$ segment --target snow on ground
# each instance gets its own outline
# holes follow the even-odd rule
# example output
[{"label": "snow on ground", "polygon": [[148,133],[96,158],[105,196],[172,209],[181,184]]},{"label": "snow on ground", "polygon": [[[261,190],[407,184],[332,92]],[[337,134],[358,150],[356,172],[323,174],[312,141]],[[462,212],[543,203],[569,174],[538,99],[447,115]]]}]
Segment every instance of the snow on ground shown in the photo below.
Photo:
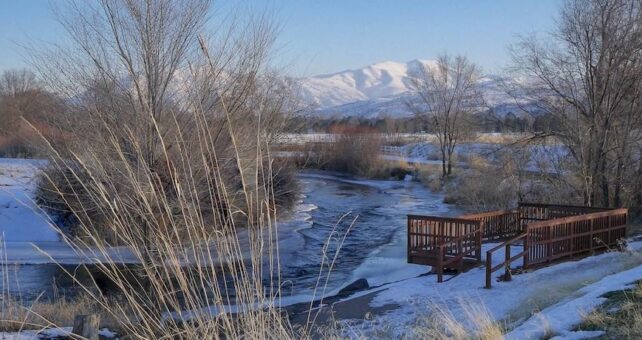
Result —
[{"label": "snow on ground", "polygon": [[5,242],[22,242],[59,241],[59,235],[49,222],[45,214],[40,212],[33,202],[33,194],[35,190],[36,173],[40,167],[44,165],[44,161],[17,159],[0,159],[0,232]]},{"label": "snow on ground", "polygon": [[525,322],[508,334],[505,339],[527,339],[544,337],[547,330],[556,334],[565,339],[575,338],[579,335],[583,335],[587,332],[571,332],[570,329],[582,322],[582,318],[607,300],[603,295],[609,292],[632,288],[632,283],[642,279],[642,266],[638,266],[628,270],[607,276],[596,282],[588,285],[580,289],[569,298],[562,301],[535,314]]},{"label": "snow on ground", "polygon": [[[60,235],[46,214],[35,205],[34,198],[38,171],[47,164],[45,160],[7,159],[0,158],[0,260],[4,263],[38,264],[55,262],[62,264],[89,263],[105,260],[105,256],[90,249],[84,250],[75,250],[61,240]],[[128,250],[120,248],[113,248],[107,256],[121,262],[133,262],[134,258]]]},{"label": "snow on ground", "polygon": [[70,336],[72,331],[72,327],[62,327],[58,328],[53,328],[38,330],[25,330],[18,332],[0,332],[0,339],[7,340],[29,340],[47,338],[66,337]]},{"label": "snow on ground", "polygon": [[[359,293],[351,298],[357,297],[376,292],[369,307],[398,306],[370,323],[363,324],[365,329],[382,326],[399,335],[407,333],[408,327],[415,323],[417,319],[429,315],[432,306],[439,305],[449,309],[457,319],[466,323],[465,313],[461,301],[469,301],[484,306],[495,320],[506,320],[509,328],[516,327],[514,339],[524,339],[537,338],[546,331],[540,319],[545,318],[555,331],[564,335],[564,330],[581,321],[581,312],[594,307],[601,302],[599,297],[606,292],[625,288],[629,283],[642,278],[642,255],[638,253],[642,248],[642,241],[630,243],[628,252],[611,252],[582,259],[578,261],[566,262],[531,272],[513,276],[512,282],[493,282],[493,289],[484,289],[485,271],[483,267],[473,269],[442,283],[437,283],[434,275],[418,277],[386,285],[376,289]],[[493,257],[493,263],[500,263],[505,256],[499,250]],[[494,273],[495,279],[504,273],[499,271]],[[543,310],[542,312],[532,317],[533,311]],[[494,244],[485,244],[484,248],[488,249]],[[516,248],[513,253],[519,252]]]},{"label": "snow on ground", "polygon": [[[72,331],[72,327],[62,327],[58,328],[51,328],[40,330],[26,330],[19,332],[0,332],[0,339],[5,340],[32,340],[46,338],[65,338],[70,337]],[[104,328],[99,330],[99,334],[101,338],[114,338],[118,335],[106,328]]]}]

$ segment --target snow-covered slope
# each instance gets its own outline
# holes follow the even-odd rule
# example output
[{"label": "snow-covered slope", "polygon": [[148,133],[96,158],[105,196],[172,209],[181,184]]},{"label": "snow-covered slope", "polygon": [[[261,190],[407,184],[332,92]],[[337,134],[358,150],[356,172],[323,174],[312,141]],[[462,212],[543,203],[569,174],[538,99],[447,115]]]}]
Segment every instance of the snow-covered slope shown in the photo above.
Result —
[{"label": "snow-covered slope", "polygon": [[[428,67],[436,66],[436,61],[417,59],[406,63],[393,62],[389,61],[375,64],[354,70],[348,70],[332,74],[316,76],[298,79],[302,101],[312,108],[308,113],[323,116],[354,116],[372,118],[384,116],[399,117],[405,117],[413,114],[409,107],[408,103],[418,101],[417,96],[412,94],[411,79],[412,75],[417,72],[422,64]],[[488,105],[501,115],[511,112],[517,114],[520,110],[514,98],[507,94],[502,88],[503,78],[491,75],[487,75],[479,79],[479,89]]]},{"label": "snow-covered slope", "polygon": [[375,64],[356,70],[349,70],[327,75],[323,75],[300,79],[302,96],[306,101],[318,105],[320,109],[361,101],[400,95],[409,91],[410,81],[409,75],[418,70],[420,64],[434,65],[435,61],[423,60],[414,60],[408,63],[388,62],[383,62]]}]

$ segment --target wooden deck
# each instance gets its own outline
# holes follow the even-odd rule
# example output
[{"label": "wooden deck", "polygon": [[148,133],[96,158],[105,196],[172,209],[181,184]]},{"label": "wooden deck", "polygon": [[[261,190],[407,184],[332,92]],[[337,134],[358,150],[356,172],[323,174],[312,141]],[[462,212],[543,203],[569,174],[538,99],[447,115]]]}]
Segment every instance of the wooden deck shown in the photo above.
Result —
[{"label": "wooden deck", "polygon": [[[483,242],[503,242],[486,253],[486,287],[490,288],[492,284],[492,272],[504,269],[504,278],[510,281],[512,270],[511,264],[523,258],[522,270],[535,268],[553,263],[584,256],[616,247],[626,235],[626,228],[628,221],[628,210],[564,205],[555,205],[531,203],[521,203],[514,209],[465,215],[457,218],[408,215],[408,263],[431,265],[439,283],[443,281],[444,271],[462,272],[481,264],[481,246]],[[493,253],[501,249],[505,249],[505,257],[502,263],[492,266]],[[522,245],[522,251],[517,254],[511,254],[511,246]]]}]

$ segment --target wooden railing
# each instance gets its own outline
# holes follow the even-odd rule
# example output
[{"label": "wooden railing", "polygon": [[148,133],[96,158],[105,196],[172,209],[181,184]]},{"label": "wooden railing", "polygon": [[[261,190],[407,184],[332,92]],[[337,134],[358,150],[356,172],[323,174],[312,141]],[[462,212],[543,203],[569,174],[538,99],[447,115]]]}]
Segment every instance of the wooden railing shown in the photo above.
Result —
[{"label": "wooden railing", "polygon": [[509,210],[504,210],[472,214],[461,216],[460,218],[476,220],[483,222],[483,240],[498,240],[511,238],[523,232],[522,226],[520,222],[520,214],[518,209],[511,209]]},{"label": "wooden railing", "polygon": [[438,276],[438,282],[442,281],[444,267],[454,264],[461,269],[464,259],[472,259],[481,262],[482,222],[469,219],[408,215],[408,243],[407,256],[409,263],[432,265]]},{"label": "wooden railing", "polygon": [[477,262],[481,262],[481,231],[479,227],[475,230],[462,236],[452,238],[451,240],[438,246],[438,253],[436,269],[438,279],[438,283],[443,281],[443,276],[444,268],[449,267],[456,267],[458,272],[462,272],[465,258],[469,258],[473,259]]},{"label": "wooden railing", "polygon": [[611,210],[530,223],[527,227],[528,241],[528,261],[527,266],[535,266],[552,262],[565,257],[572,257],[618,245],[618,240],[626,236],[626,226],[628,218],[628,209],[615,209]]}]

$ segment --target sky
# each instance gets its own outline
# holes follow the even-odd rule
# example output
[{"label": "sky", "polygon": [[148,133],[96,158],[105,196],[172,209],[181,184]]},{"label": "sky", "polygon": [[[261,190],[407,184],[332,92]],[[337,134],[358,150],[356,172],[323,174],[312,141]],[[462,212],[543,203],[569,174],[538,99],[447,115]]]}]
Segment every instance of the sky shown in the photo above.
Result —
[{"label": "sky", "polygon": [[[291,76],[308,76],[358,68],[382,61],[396,61],[403,62],[415,59],[433,59],[441,53],[465,54],[489,73],[499,72],[509,60],[507,48],[520,35],[550,32],[554,27],[554,19],[561,0],[335,0],[241,0],[255,8],[268,8],[281,29],[276,45],[275,53],[276,61]],[[0,71],[7,69],[26,67],[22,45],[36,45],[42,42],[58,42],[65,34],[56,22],[49,2],[45,0],[0,0]]]}]

